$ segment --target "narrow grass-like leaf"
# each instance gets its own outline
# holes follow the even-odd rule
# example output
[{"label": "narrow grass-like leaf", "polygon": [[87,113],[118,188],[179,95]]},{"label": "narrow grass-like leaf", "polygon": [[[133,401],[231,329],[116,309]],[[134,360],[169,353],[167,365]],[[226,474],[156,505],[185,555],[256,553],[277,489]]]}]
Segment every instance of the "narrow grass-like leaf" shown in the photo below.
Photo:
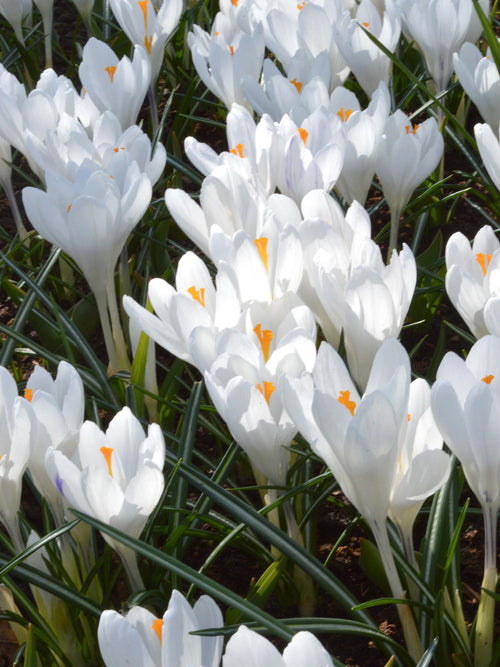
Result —
[{"label": "narrow grass-like leaf", "polygon": [[[41,588],[67,602],[79,608],[83,611],[95,617],[100,617],[101,609],[92,601],[80,593],[75,589],[56,580],[51,576],[37,569],[25,564],[16,566],[12,573],[27,582]],[[0,566],[5,566],[9,563],[9,559],[0,553]]]},{"label": "narrow grass-like leaf", "polygon": [[288,641],[291,639],[291,634],[283,622],[269,615],[223,586],[178,560],[154,548],[91,517],[85,515],[75,510],[71,510],[74,514],[97,529],[130,548],[153,563],[159,565],[170,572],[187,581],[193,583],[205,592],[213,596],[229,606],[234,606],[251,619],[263,624],[271,632]]},{"label": "narrow grass-like leaf", "polygon": [[[68,317],[58,309],[58,314],[66,332],[71,338],[74,345],[78,348],[89,364],[94,374],[98,379],[100,386],[106,397],[117,410],[121,407],[117,398],[111,389],[106,371],[102,363],[98,359],[89,343],[81,334]],[[55,309],[52,299],[40,288],[47,276],[42,273],[43,279],[35,282],[28,277],[15,263],[10,260],[2,253],[0,253],[0,258],[8,264],[29,286],[33,292],[33,297],[30,293],[27,300],[39,298],[51,312]],[[10,358],[3,348],[0,354],[0,365],[5,365],[5,357],[9,363]],[[60,253],[59,249],[54,248],[51,255],[52,263],[56,260]],[[48,269],[46,265],[44,272]]]}]

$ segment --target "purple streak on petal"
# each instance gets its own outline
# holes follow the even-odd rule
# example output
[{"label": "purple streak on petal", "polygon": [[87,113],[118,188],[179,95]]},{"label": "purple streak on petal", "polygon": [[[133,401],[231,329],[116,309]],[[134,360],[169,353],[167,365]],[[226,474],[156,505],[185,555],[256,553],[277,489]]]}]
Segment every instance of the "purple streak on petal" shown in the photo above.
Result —
[{"label": "purple streak on petal", "polygon": [[58,472],[56,475],[56,485],[60,493],[64,496],[63,487],[63,480],[60,476]]}]

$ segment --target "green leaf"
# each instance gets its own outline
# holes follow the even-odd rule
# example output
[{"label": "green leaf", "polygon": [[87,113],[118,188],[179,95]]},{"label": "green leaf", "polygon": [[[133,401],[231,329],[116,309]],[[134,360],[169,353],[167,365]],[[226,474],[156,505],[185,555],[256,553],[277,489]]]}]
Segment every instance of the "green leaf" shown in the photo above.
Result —
[{"label": "green leaf", "polygon": [[135,551],[135,552],[179,577],[194,584],[208,594],[216,598],[226,605],[234,607],[240,610],[249,618],[263,624],[271,632],[290,642],[292,635],[284,623],[261,610],[220,584],[201,574],[189,566],[151,546],[129,536],[92,517],[87,516],[73,509],[72,511],[75,515],[88,523],[95,528]]}]

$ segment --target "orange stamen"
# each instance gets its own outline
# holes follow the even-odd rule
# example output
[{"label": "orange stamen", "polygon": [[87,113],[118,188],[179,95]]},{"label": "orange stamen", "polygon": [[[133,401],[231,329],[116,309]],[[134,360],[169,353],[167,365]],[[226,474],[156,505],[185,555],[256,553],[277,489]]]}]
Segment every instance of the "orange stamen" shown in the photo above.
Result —
[{"label": "orange stamen", "polygon": [[483,253],[477,253],[476,258],[483,272],[483,275],[486,275],[488,267],[492,257],[491,253],[486,255]]},{"label": "orange stamen", "polygon": [[341,119],[344,123],[348,120],[350,116],[353,112],[353,110],[349,109],[345,110],[342,106],[337,114]]},{"label": "orange stamen", "polygon": [[309,133],[303,128],[298,128],[298,132],[302,139],[304,143],[305,146],[306,142]]},{"label": "orange stamen", "polygon": [[193,286],[189,287],[187,291],[192,297],[195,300],[202,306],[205,307],[205,299],[204,301],[205,288],[201,288],[197,291],[194,284]]},{"label": "orange stamen", "polygon": [[301,90],[303,84],[299,81],[295,80],[297,79],[295,78],[289,82],[294,85],[298,93],[300,94]]},{"label": "orange stamen", "polygon": [[32,400],[33,390],[31,389],[25,388],[24,391],[24,398],[29,402],[33,401]]},{"label": "orange stamen", "polygon": [[272,394],[275,390],[276,389],[275,385],[271,382],[263,381],[264,389],[260,384],[255,386],[257,387],[257,388],[264,397],[267,403],[269,404],[270,398]]},{"label": "orange stamen", "polygon": [[305,0],[300,4],[297,4],[297,8],[299,11],[303,9],[305,5]]},{"label": "orange stamen", "polygon": [[418,124],[415,124],[412,130],[410,130],[410,125],[405,126],[406,132],[408,134],[410,134],[415,135],[417,130],[419,126]]},{"label": "orange stamen", "polygon": [[485,383],[489,385],[492,381],[494,379],[494,375],[490,374],[490,375],[483,377],[482,380]]},{"label": "orange stamen", "polygon": [[344,391],[340,391],[339,396],[337,400],[349,410],[353,417],[356,407],[356,403],[350,400],[350,393],[349,389]]},{"label": "orange stamen", "polygon": [[268,259],[267,248],[268,238],[264,237],[260,237],[262,238],[255,239],[254,242],[258,250],[260,256],[264,264],[266,271],[268,271]]},{"label": "orange stamen", "polygon": [[253,330],[259,339],[263,353],[265,361],[268,362],[271,341],[273,337],[273,334],[271,330],[261,330],[261,325],[259,322]]},{"label": "orange stamen", "polygon": [[105,68],[105,70],[108,74],[112,83],[113,83],[114,76],[117,68],[116,66],[109,66]]},{"label": "orange stamen", "polygon": [[148,37],[147,35],[148,27],[148,18],[147,14],[148,0],[139,0],[138,5],[140,6],[144,17],[145,33],[144,43],[149,55],[150,53],[151,55],[152,36]]},{"label": "orange stamen", "polygon": [[157,635],[161,646],[162,640],[162,632],[163,620],[161,619],[156,619],[153,624],[152,628],[155,632]]},{"label": "orange stamen", "polygon": [[229,47],[232,57],[233,55],[234,57],[234,48],[231,44]]},{"label": "orange stamen", "polygon": [[409,413],[407,416],[407,420],[409,423],[411,419],[411,415]]},{"label": "orange stamen", "polygon": [[231,0],[231,1],[233,5],[233,6],[238,7],[239,0]]},{"label": "orange stamen", "polygon": [[72,204],[69,204],[67,208],[67,213],[69,213],[72,207]]},{"label": "orange stamen", "polygon": [[139,0],[138,3],[143,13],[145,26],[145,27],[147,31],[147,14],[148,0]]},{"label": "orange stamen", "polygon": [[100,448],[100,451],[103,455],[106,461],[108,467],[109,475],[113,478],[111,462],[111,457],[113,452],[113,448],[110,448],[104,446]]},{"label": "orange stamen", "polygon": [[369,26],[369,22],[362,22],[362,25],[366,27],[367,29]]},{"label": "orange stamen", "polygon": [[237,143],[239,144],[236,144],[235,148],[231,149],[230,150],[231,153],[238,156],[242,158],[244,157],[243,153],[244,145],[241,143]]}]

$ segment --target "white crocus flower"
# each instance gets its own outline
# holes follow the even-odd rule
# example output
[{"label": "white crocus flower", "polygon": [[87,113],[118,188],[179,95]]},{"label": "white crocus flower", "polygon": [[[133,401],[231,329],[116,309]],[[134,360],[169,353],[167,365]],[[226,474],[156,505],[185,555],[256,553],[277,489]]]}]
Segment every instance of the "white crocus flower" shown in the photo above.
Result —
[{"label": "white crocus flower", "polygon": [[166,41],[178,25],[183,5],[182,0],[165,0],[158,10],[152,0],[110,0],[110,6],[117,21],[132,43],[141,45],[146,49],[151,65],[151,77],[153,84],[157,80],[163,60]]},{"label": "white crocus flower", "polygon": [[281,228],[275,216],[269,216],[264,223],[261,234],[258,238],[253,238],[240,229],[232,238],[224,234],[217,226],[212,227],[210,239],[210,252],[213,260],[219,268],[223,266],[229,272],[238,288],[239,297],[242,304],[254,301],[269,302],[275,298],[279,298],[287,292],[297,292],[302,279],[303,258],[302,249],[297,231],[291,224]]},{"label": "white crocus flower", "polygon": [[386,120],[383,134],[376,149],[375,170],[380,180],[384,194],[391,211],[391,234],[389,248],[389,253],[396,248],[400,216],[417,186],[429,176],[438,165],[444,149],[444,142],[435,119],[431,117],[422,123],[413,125],[406,115],[399,109]]},{"label": "white crocus flower", "polygon": [[328,192],[334,185],[341,171],[345,152],[345,139],[340,118],[325,107],[321,107],[305,118],[299,128],[286,114],[278,125],[278,135],[284,156],[280,162],[277,180],[277,185],[282,194],[289,196],[299,204],[304,196],[310,191],[319,188]]},{"label": "white crocus flower", "polygon": [[204,374],[207,389],[216,408],[226,422],[233,437],[247,454],[251,462],[272,485],[285,486],[290,454],[287,448],[297,432],[297,428],[284,409],[279,393],[275,391],[280,377],[284,375],[295,377],[303,371],[311,369],[314,362],[316,330],[312,314],[295,296],[290,294],[269,304],[254,303],[247,311],[244,324],[245,333],[232,329],[225,329],[211,341],[200,327],[194,331],[191,344],[192,353],[199,368],[208,368]]},{"label": "white crocus flower", "polygon": [[500,145],[498,137],[498,127],[494,132],[488,124],[478,124],[474,125],[474,132],[480,155],[485,165],[489,175],[496,187],[500,190]]},{"label": "white crocus flower", "polygon": [[445,254],[447,271],[446,276],[446,291],[452,303],[475,337],[479,338],[489,333],[500,335],[500,243],[493,230],[489,225],[484,225],[474,237],[472,246],[466,237],[460,232],[454,233],[448,241]]},{"label": "white crocus flower", "polygon": [[216,332],[222,328],[234,326],[238,321],[241,311],[241,305],[234,285],[223,270],[218,273],[215,288],[205,263],[192,252],[187,252],[180,260],[177,268],[175,288],[164,280],[157,278],[150,281],[148,288],[148,297],[156,315],[141,306],[130,297],[125,296],[123,302],[126,312],[136,325],[157,343],[179,358],[194,363],[189,348],[189,340],[193,330],[197,327],[206,327]]},{"label": "white crocus flower", "polygon": [[475,652],[476,664],[489,664],[492,656],[495,603],[490,593],[494,593],[497,583],[497,522],[500,505],[500,451],[498,444],[500,433],[500,394],[499,389],[500,367],[500,338],[490,334],[476,342],[465,361],[455,353],[447,352],[438,369],[436,381],[432,389],[431,400],[433,414],[437,425],[446,443],[461,462],[468,484],[477,498],[483,511],[485,540],[484,557],[484,573],[475,636]]},{"label": "white crocus flower", "polygon": [[271,642],[254,631],[249,629],[245,626],[241,626],[238,630],[230,639],[226,647],[222,663],[223,667],[241,667],[249,664],[262,665],[269,667],[332,667],[333,664],[331,658],[318,639],[311,633],[307,631],[297,632],[281,654]]},{"label": "white crocus flower", "polygon": [[465,361],[457,354],[450,352],[446,354],[438,369],[436,381],[432,389],[432,408],[435,420],[445,440],[462,464],[468,483],[483,507],[495,517],[500,507],[500,453],[496,445],[499,433],[500,395],[498,378],[500,378],[500,338],[488,334],[475,343]]},{"label": "white crocus flower", "polygon": [[178,590],[173,590],[170,599],[168,607],[162,618],[157,618],[148,610],[136,605],[124,616],[113,610],[106,610],[101,615],[98,628],[98,637],[99,647],[106,667],[122,667],[127,664],[140,667],[219,667],[223,644],[223,637],[197,636],[191,633],[206,629],[223,627],[223,618],[219,608],[212,598],[203,594],[192,607],[183,595]]},{"label": "white crocus flower", "polygon": [[362,111],[355,94],[342,87],[337,87],[330,97],[329,107],[342,121],[346,139],[346,144],[341,173],[336,183],[335,187],[346,202],[351,203],[355,200],[364,205],[374,175],[376,151],[386,121],[390,111],[390,95],[386,85],[382,80],[372,96],[372,100],[366,109]]},{"label": "white crocus flower", "polygon": [[[59,449],[49,448],[46,455],[47,472],[52,481],[70,506],[111,526],[135,538],[139,537],[149,516],[160,499],[164,486],[163,468],[165,455],[165,445],[160,427],[156,424],[149,425],[147,437],[138,420],[126,406],[111,421],[105,434],[92,422],[86,421],[80,429],[77,449],[71,460]],[[143,586],[137,566],[135,553],[104,534],[104,538],[121,556],[133,588],[138,589]]]},{"label": "white crocus flower", "polygon": [[33,418],[31,409],[27,401],[19,396],[16,382],[9,372],[4,367],[0,367],[0,521],[5,527],[12,541],[15,550],[19,553],[24,549],[24,544],[19,527],[18,513],[20,505],[23,475],[26,469],[31,453],[31,446],[30,442],[33,425]]},{"label": "white crocus flower", "polygon": [[410,379],[410,367],[407,354],[397,341],[389,338],[375,356],[365,394],[361,397],[342,360],[332,347],[326,343],[321,344],[312,373],[304,373],[300,379],[293,381],[285,377],[280,386],[285,407],[312,448],[328,465],[346,495],[371,524],[384,525],[387,516],[392,485],[395,476],[402,444],[406,433]]},{"label": "white crocus flower", "polygon": [[25,397],[30,402],[35,418],[36,428],[33,429],[32,442],[32,452],[28,467],[33,483],[43,498],[45,498],[52,512],[58,526],[64,523],[64,508],[60,494],[54,486],[47,474],[44,460],[49,446],[59,450],[69,457],[73,456],[76,449],[79,431],[84,421],[84,391],[82,381],[77,371],[67,362],[60,361],[55,381],[49,372],[37,365],[29,377],[25,391]]},{"label": "white crocus flower", "polygon": [[320,251],[326,253],[341,274],[347,276],[350,263],[371,263],[370,254],[352,249],[357,247],[364,248],[380,254],[379,246],[370,247],[366,242],[370,240],[371,232],[370,218],[365,210],[355,201],[345,215],[338,202],[324,191],[317,190],[309,192],[302,201],[301,208],[304,218],[298,227],[303,251],[304,265],[302,282],[299,289],[299,294],[304,301],[313,311],[326,339],[337,349],[343,324],[342,311],[342,304],[344,300],[343,289],[344,279],[339,282],[340,291],[330,291],[329,301],[341,300],[336,311],[339,316],[332,316],[332,307],[324,308],[320,296],[320,287],[316,277],[316,254]]},{"label": "white crocus flower", "polygon": [[[397,473],[400,455],[407,429],[408,402],[411,376],[409,358],[403,347],[395,339],[387,339],[375,355],[365,393],[361,397],[340,356],[326,343],[321,344],[312,373],[304,373],[297,379],[284,376],[279,386],[285,408],[313,449],[327,464],[347,497],[366,518],[376,540],[393,595],[397,598],[405,596],[394,561],[388,537],[386,523],[393,481]],[[403,605],[398,607],[408,648],[417,661],[423,653],[410,609]]]},{"label": "white crocus flower", "polygon": [[252,17],[255,24],[260,22],[263,26],[266,45],[282,64],[290,80],[294,78],[295,74],[290,75],[289,68],[294,57],[300,49],[313,59],[323,52],[327,54],[330,62],[330,79],[327,86],[329,92],[343,83],[349,73],[349,69],[339,51],[335,36],[335,27],[341,19],[344,9],[344,0],[324,0],[312,2],[302,2],[292,3],[287,0],[274,0],[270,2],[254,2]]},{"label": "white crocus flower", "polygon": [[204,84],[230,109],[232,104],[236,102],[251,109],[241,88],[241,80],[245,75],[259,81],[263,63],[265,46],[262,32],[262,28],[259,24],[252,33],[248,34],[225,21],[224,16],[219,13],[214,22],[211,35],[203,31],[198,25],[193,26],[193,32],[188,34],[188,43],[196,70]]},{"label": "white crocus flower", "polygon": [[135,44],[133,60],[125,56],[120,61],[112,49],[105,43],[92,37],[87,42],[83,50],[81,63],[79,67],[79,75],[81,83],[94,102],[102,112],[109,110],[117,116],[123,130],[135,124],[149,86],[151,81],[151,68],[146,49],[140,45]]},{"label": "white crocus flower", "polygon": [[425,500],[443,486],[447,480],[451,471],[451,457],[443,451],[443,441],[432,415],[430,400],[431,388],[424,379],[418,379],[411,382],[408,406],[408,425],[399,460],[399,464],[393,479],[388,515],[399,529],[406,557],[413,566],[417,567],[412,537],[413,524]]},{"label": "white crocus flower", "polygon": [[23,154],[36,175],[43,181],[44,176],[43,171],[31,156],[26,143],[27,130],[41,142],[45,140],[47,133],[56,129],[63,116],[67,115],[79,120],[85,130],[89,130],[99,113],[89,96],[81,96],[76,90],[70,80],[63,76],[58,76],[52,69],[44,70],[35,88],[27,96],[23,85],[0,65],[0,136]]},{"label": "white crocus flower", "polygon": [[[476,42],[481,32],[473,4],[470,0],[397,0],[397,6],[402,18],[404,28],[423,54],[427,67],[433,79],[438,93],[446,89],[453,70],[453,54],[459,51],[463,43],[467,41]],[[479,0],[482,9],[487,11],[489,0]]]},{"label": "white crocus flower", "polygon": [[91,139],[80,122],[67,114],[63,115],[55,128],[48,130],[42,140],[28,129],[24,131],[25,142],[31,156],[41,170],[55,172],[64,178],[73,181],[80,172],[81,166],[90,171],[94,168],[100,168],[107,171],[115,178],[117,169],[122,171],[134,162],[141,173],[145,174],[154,185],[159,178],[166,163],[166,151],[161,143],[157,143],[153,155],[150,138],[136,125],[132,125],[124,131],[118,118],[110,111],[106,111],[95,120]]},{"label": "white crocus flower", "polygon": [[455,71],[461,85],[467,94],[475,104],[484,120],[489,124],[493,131],[497,132],[500,122],[500,76],[496,65],[489,49],[485,57],[474,44],[467,42],[461,47],[460,52],[453,55],[453,62]]},{"label": "white crocus flower", "polygon": [[330,71],[330,63],[327,52],[323,51],[313,58],[305,49],[299,49],[290,61],[287,76],[284,76],[271,59],[264,60],[262,79],[261,83],[249,77],[244,77],[241,82],[242,88],[249,102],[258,114],[268,114],[275,122],[279,122],[286,113],[298,124],[320,106],[328,106]]},{"label": "white crocus flower", "polygon": [[[235,158],[245,158],[249,160],[252,171],[262,182],[268,195],[275,191],[276,184],[276,174],[278,157],[277,150],[277,131],[275,125],[269,116],[263,116],[257,124],[246,108],[234,102],[226,118],[226,129],[229,151]],[[226,156],[227,152],[219,155],[206,144],[199,142],[192,137],[187,137],[184,144],[186,153],[191,162],[206,176],[212,173],[217,166],[223,164],[222,154]]]},{"label": "white crocus flower", "polygon": [[35,229],[50,242],[62,248],[77,263],[95,295],[112,372],[129,366],[125,344],[119,322],[113,277],[115,265],[130,233],[144,213],[151,199],[152,185],[146,174],[141,174],[135,161],[130,162],[125,155],[124,159],[117,158],[109,167],[108,171],[101,170],[93,163],[84,162],[76,173],[74,183],[50,172],[46,172],[47,192],[34,188],[24,188],[23,201],[27,215]]},{"label": "white crocus flower", "polygon": [[221,154],[221,162],[203,182],[200,194],[200,204],[196,203],[189,194],[179,189],[167,189],[165,196],[166,205],[175,221],[186,235],[200,248],[205,255],[210,256],[209,244],[210,230],[213,225],[217,225],[230,237],[241,228],[256,239],[260,234],[268,205],[268,200],[264,185],[254,173],[248,160],[237,159],[233,154],[229,156]]},{"label": "white crocus flower", "polygon": [[47,192],[36,188],[24,188],[23,193],[23,202],[29,219],[37,231],[50,242],[62,248],[78,264],[96,295],[102,294],[105,290],[125,241],[146,210],[151,198],[151,184],[146,175],[140,174],[136,163],[131,164],[111,178],[109,173],[99,170],[88,171],[88,167],[84,164],[77,173],[75,181],[71,182],[47,171]]},{"label": "white crocus flower", "polygon": [[339,49],[364,91],[371,97],[381,81],[388,85],[390,81],[392,69],[392,62],[365,33],[364,28],[368,31],[382,43],[389,51],[394,52],[399,41],[401,29],[401,23],[396,8],[390,0],[386,1],[386,9],[382,18],[371,0],[361,0],[354,19],[347,11],[336,33]]},{"label": "white crocus flower", "polygon": [[365,388],[375,354],[386,339],[398,337],[411,302],[416,282],[416,263],[412,252],[405,243],[399,255],[394,250],[388,265],[384,264],[379,248],[370,238],[363,235],[353,235],[351,247],[343,243],[335,243],[334,237],[330,231],[328,243],[319,249],[313,257],[312,276],[317,295],[331,324],[325,331],[326,336],[331,331],[336,333],[331,342],[336,348],[343,329],[349,369],[360,388]]}]

